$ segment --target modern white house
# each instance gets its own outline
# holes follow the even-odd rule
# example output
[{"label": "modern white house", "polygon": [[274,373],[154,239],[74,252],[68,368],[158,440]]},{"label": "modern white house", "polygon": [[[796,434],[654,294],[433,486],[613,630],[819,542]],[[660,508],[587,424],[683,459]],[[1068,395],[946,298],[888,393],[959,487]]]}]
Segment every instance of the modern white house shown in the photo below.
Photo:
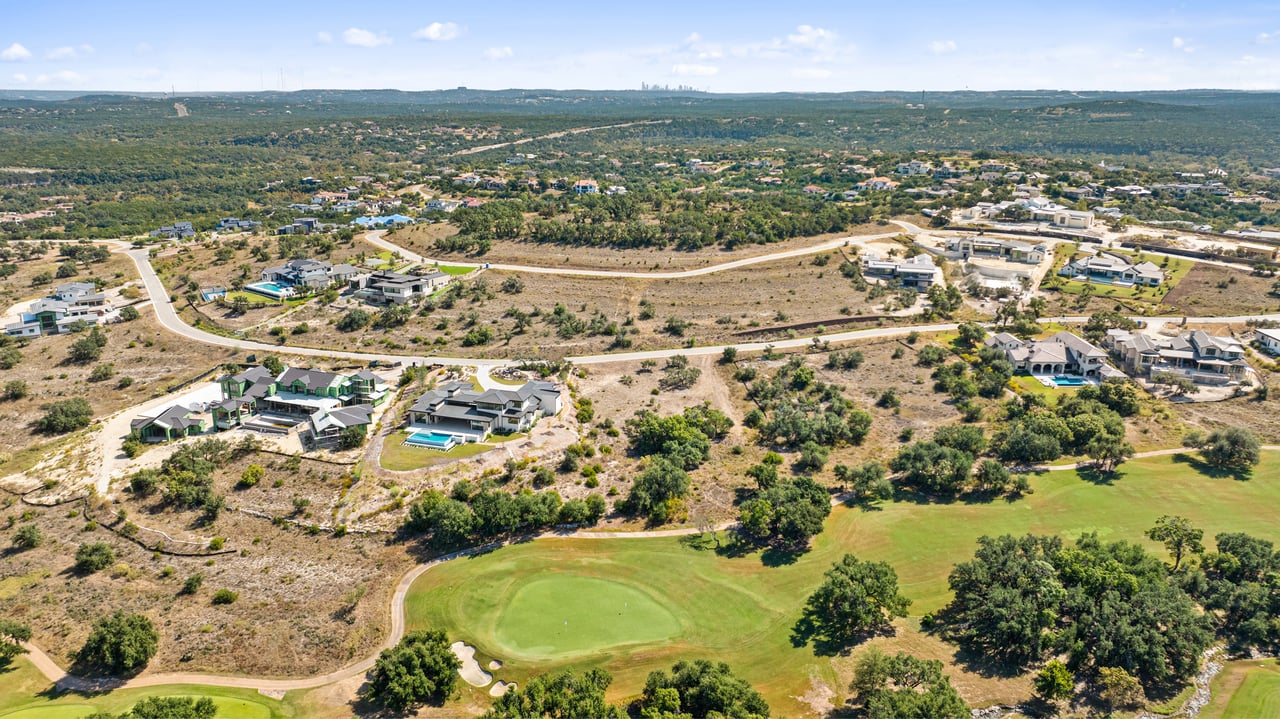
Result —
[{"label": "modern white house", "polygon": [[421,429],[452,436],[461,441],[476,442],[482,441],[492,433],[506,434],[525,431],[531,428],[540,417],[556,415],[561,409],[561,393],[552,382],[530,381],[517,388],[477,391],[469,381],[453,381],[426,392],[410,408],[411,429]]},{"label": "modern white house", "polygon": [[1148,261],[1135,264],[1126,256],[1107,252],[1099,252],[1095,255],[1085,255],[1063,266],[1059,271],[1058,275],[1083,281],[1126,286],[1138,285],[1151,286],[1158,286],[1165,280],[1165,273],[1158,266]]},{"label": "modern white house", "polygon": [[1095,218],[1093,213],[1089,211],[1082,211],[1063,208],[1054,211],[1051,222],[1052,225],[1068,229],[1087,230],[1092,228]]},{"label": "modern white house", "polygon": [[1035,245],[1019,241],[999,239],[979,235],[975,236],[955,238],[948,241],[947,248],[949,252],[957,253],[962,259],[979,258],[988,258],[1028,264],[1038,264],[1043,261],[1048,252],[1048,246],[1043,244]]},{"label": "modern white house", "polygon": [[420,275],[410,275],[384,270],[380,270],[369,274],[355,275],[349,282],[355,290],[355,296],[373,304],[405,304],[417,298],[427,295],[448,284],[451,279],[450,275],[438,271]]},{"label": "modern white house", "polygon": [[58,285],[52,295],[35,301],[20,316],[20,322],[5,325],[5,333],[11,336],[31,337],[43,334],[60,334],[70,332],[77,323],[97,324],[110,321],[118,315],[105,295],[99,292],[93,283],[73,282]]},{"label": "modern white house", "polygon": [[334,265],[328,262],[309,259],[297,259],[280,266],[266,268],[261,273],[261,281],[272,282],[285,287],[296,287],[303,288],[307,291],[315,291],[324,289],[335,283],[346,283],[357,274],[357,269],[349,264]]},{"label": "modern white house", "polygon": [[942,271],[928,254],[920,254],[906,259],[886,258],[874,252],[867,252],[861,256],[861,265],[864,276],[899,282],[902,286],[922,291],[943,281]]},{"label": "modern white house", "polygon": [[1280,355],[1280,329],[1275,329],[1264,328],[1255,330],[1255,342],[1264,349],[1274,355]]}]

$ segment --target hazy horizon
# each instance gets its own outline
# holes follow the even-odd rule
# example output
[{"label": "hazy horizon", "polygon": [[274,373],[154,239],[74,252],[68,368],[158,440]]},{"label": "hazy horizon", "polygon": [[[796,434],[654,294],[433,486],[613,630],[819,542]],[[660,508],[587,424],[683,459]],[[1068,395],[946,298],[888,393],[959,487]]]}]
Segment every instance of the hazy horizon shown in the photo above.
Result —
[{"label": "hazy horizon", "polygon": [[9,10],[9,24],[0,34],[0,84],[17,91],[106,89],[97,92],[249,92],[266,90],[395,88],[414,92],[454,88],[624,90],[649,84],[692,87],[717,93],[996,90],[1015,88],[1089,88],[1093,91],[1203,89],[1280,90],[1280,2],[1220,2],[1210,6],[1153,2],[1109,3],[1087,0],[1065,9],[1028,11],[1024,4],[1001,0],[976,7],[928,0],[913,4],[795,2],[681,3],[663,0],[635,6],[550,11],[502,0],[472,7],[388,0],[374,13],[357,14],[335,0],[318,0],[303,9],[229,0],[212,9],[143,0],[123,9],[90,2],[24,3]]}]

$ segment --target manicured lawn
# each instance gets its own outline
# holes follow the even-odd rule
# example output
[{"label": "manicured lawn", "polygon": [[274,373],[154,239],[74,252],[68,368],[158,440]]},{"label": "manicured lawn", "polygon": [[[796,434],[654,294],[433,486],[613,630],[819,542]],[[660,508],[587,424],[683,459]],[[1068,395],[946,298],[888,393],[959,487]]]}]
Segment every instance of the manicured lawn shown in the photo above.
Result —
[{"label": "manicured lawn", "polygon": [[25,658],[19,658],[6,670],[0,671],[0,719],[79,719],[99,709],[121,714],[142,698],[150,696],[177,696],[210,697],[217,706],[218,719],[282,719],[306,715],[298,710],[292,697],[279,701],[265,697],[252,690],[184,685],[162,686],[114,691],[104,694],[85,695],[70,693],[53,698],[47,692],[50,684]]},{"label": "manicured lawn", "polygon": [[[638,693],[648,672],[683,658],[707,657],[725,661],[764,693],[778,716],[810,716],[813,709],[796,699],[809,692],[811,678],[826,682],[842,700],[845,690],[833,664],[848,660],[814,656],[811,646],[793,647],[791,631],[823,572],[845,552],[894,565],[915,617],[938,610],[950,599],[946,576],[955,563],[971,558],[979,535],[1054,533],[1071,539],[1095,530],[1106,540],[1140,540],[1163,555],[1163,550],[1141,535],[1162,514],[1184,514],[1205,531],[1206,541],[1222,531],[1242,531],[1280,541],[1274,510],[1280,501],[1280,454],[1269,453],[1250,481],[1206,477],[1173,456],[1132,461],[1108,484],[1090,483],[1074,472],[1051,472],[1032,478],[1034,494],[1014,502],[929,504],[893,503],[871,510],[837,508],[810,552],[799,557],[722,556],[680,538],[610,539],[544,539],[437,566],[417,581],[406,602],[409,628],[438,627],[477,647],[479,657],[507,662],[496,678],[511,681],[561,668],[604,667],[616,676],[610,694],[619,699]],[[663,639],[661,626],[640,628],[624,614],[606,627],[613,594],[583,580],[616,583],[647,597],[678,620],[681,631]],[[557,631],[556,621],[570,621],[570,611],[587,625],[572,639]],[[981,679],[968,674],[956,685],[969,687]],[[927,638],[910,632],[900,640],[924,642]],[[548,615],[541,620],[530,614],[539,607]],[[526,636],[540,628],[547,636]]]},{"label": "manicured lawn", "polygon": [[1249,660],[1229,663],[1213,684],[1213,699],[1200,716],[1204,719],[1280,719],[1280,662],[1273,660]]},{"label": "manicured lawn", "polygon": [[1136,262],[1149,261],[1158,266],[1165,272],[1165,282],[1157,287],[1138,286],[1124,287],[1100,283],[1088,283],[1057,276],[1057,272],[1061,268],[1068,253],[1061,253],[1054,266],[1046,278],[1046,282],[1053,279],[1058,281],[1057,290],[1065,294],[1082,294],[1086,285],[1091,286],[1094,296],[1120,299],[1138,300],[1158,304],[1167,293],[1176,287],[1179,281],[1191,270],[1195,263],[1191,260],[1157,256],[1107,248],[1106,252],[1127,257]]},{"label": "manicured lawn", "polygon": [[449,265],[440,264],[436,268],[441,272],[450,275],[463,275],[468,274],[477,268],[472,267]]},{"label": "manicured lawn", "polygon": [[511,596],[509,604],[499,616],[494,635],[503,654],[533,660],[563,659],[629,644],[650,643],[665,640],[680,633],[682,628],[673,611],[660,597],[655,597],[632,585],[571,574],[567,576],[546,576],[523,583]]},{"label": "manicured lawn", "polygon": [[1034,377],[1023,375],[1017,375],[1011,381],[1015,386],[1015,390],[1021,394],[1036,394],[1048,397],[1069,396],[1074,394],[1078,391],[1078,387],[1067,386],[1059,387],[1047,387]]},{"label": "manicured lawn", "polygon": [[467,443],[459,445],[446,452],[417,446],[405,445],[404,441],[410,433],[402,430],[389,435],[385,440],[379,462],[384,469],[395,471],[405,471],[423,468],[446,461],[474,456],[493,449],[493,445],[480,443]]}]

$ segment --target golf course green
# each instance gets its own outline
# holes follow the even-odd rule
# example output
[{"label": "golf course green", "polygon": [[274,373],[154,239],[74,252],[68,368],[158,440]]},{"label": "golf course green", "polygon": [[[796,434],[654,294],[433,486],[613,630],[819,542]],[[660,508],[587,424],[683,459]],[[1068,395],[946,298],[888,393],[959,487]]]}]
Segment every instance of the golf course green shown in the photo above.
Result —
[{"label": "golf course green", "polygon": [[[719,553],[687,538],[599,539],[543,538],[437,566],[416,581],[405,603],[409,629],[435,627],[476,647],[478,656],[505,662],[500,679],[520,681],[551,670],[603,667],[616,677],[610,694],[622,698],[639,692],[648,673],[684,658],[710,658],[725,661],[763,693],[780,716],[812,715],[812,706],[800,700],[818,680],[842,697],[846,691],[831,658],[815,656],[810,646],[795,646],[790,635],[806,600],[833,562],[848,551],[863,559],[888,561],[898,572],[902,592],[914,601],[909,612],[917,618],[949,602],[947,578],[953,564],[971,558],[980,535],[1056,534],[1073,540],[1084,532],[1098,532],[1103,539],[1141,541],[1163,557],[1163,547],[1144,539],[1143,532],[1165,513],[1185,516],[1204,531],[1208,546],[1216,533],[1237,530],[1280,541],[1274,508],[1280,505],[1280,454],[1268,452],[1250,480],[1204,476],[1185,457],[1163,456],[1131,461],[1105,482],[1091,481],[1074,471],[1048,472],[1032,479],[1034,493],[1017,500],[888,503],[871,509],[837,508],[809,552],[797,557]],[[626,589],[649,598],[666,621],[652,618],[655,607],[613,617],[603,609]],[[567,620],[578,632],[563,631]]]},{"label": "golf course green", "polygon": [[576,574],[537,577],[516,587],[507,601],[506,609],[499,615],[494,634],[501,650],[508,656],[530,659],[562,659],[623,645],[661,641],[680,634],[681,626],[673,611],[637,587],[617,581],[604,580]]}]

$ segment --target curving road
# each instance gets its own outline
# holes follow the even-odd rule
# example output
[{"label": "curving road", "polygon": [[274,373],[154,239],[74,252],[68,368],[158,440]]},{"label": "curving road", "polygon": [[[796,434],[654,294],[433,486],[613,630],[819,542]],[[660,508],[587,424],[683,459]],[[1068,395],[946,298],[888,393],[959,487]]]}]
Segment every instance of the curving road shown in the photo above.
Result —
[{"label": "curving road", "polygon": [[802,257],[820,252],[899,236],[904,232],[892,232],[873,235],[852,236],[837,238],[813,245],[681,271],[627,271],[562,268],[496,263],[474,263],[428,258],[401,247],[384,239],[385,231],[379,230],[365,234],[365,240],[383,249],[399,253],[402,257],[413,262],[428,264],[437,263],[463,267],[484,268],[525,273],[601,278],[670,279],[685,279],[789,258]]},{"label": "curving road", "polygon": [[505,142],[469,148],[444,155],[446,157],[464,156],[501,148],[526,144],[541,140],[555,139],[566,136],[593,132],[601,130],[622,128],[640,125],[663,124],[669,124],[671,120],[660,119],[656,120],[638,121],[601,126],[596,126],[573,128],[543,135]]}]

